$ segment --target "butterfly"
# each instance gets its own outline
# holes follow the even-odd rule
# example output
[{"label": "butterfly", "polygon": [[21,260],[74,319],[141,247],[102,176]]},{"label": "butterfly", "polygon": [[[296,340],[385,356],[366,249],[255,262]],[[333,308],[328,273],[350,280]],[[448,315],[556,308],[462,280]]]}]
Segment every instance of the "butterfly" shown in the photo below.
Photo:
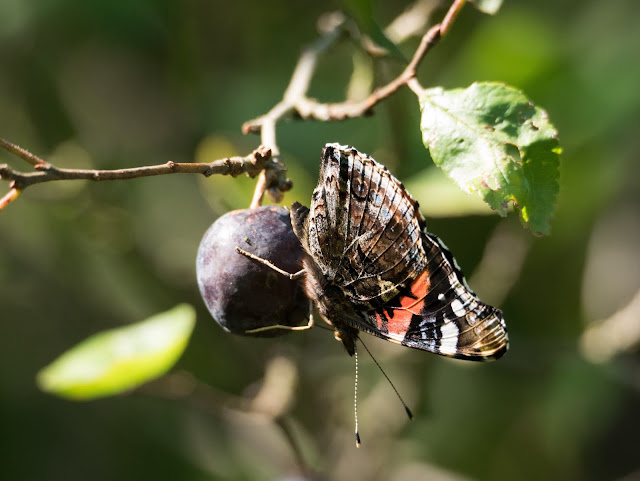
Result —
[{"label": "butterfly", "polygon": [[353,357],[360,330],[395,343],[449,357],[477,361],[498,359],[508,350],[508,337],[502,311],[480,301],[468,285],[456,261],[449,250],[439,238],[426,230],[425,221],[417,203],[404,187],[383,165],[352,147],[329,142],[322,151],[319,179],[308,208],[297,202],[291,205],[290,214],[293,230],[304,248],[304,288],[308,297],[314,302],[323,319],[333,328],[335,336]]}]

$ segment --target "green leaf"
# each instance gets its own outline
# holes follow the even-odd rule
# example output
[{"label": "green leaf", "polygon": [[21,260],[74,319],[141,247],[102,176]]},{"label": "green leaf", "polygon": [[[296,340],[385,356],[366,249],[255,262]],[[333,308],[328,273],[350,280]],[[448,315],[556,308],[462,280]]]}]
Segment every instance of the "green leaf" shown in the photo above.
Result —
[{"label": "green leaf", "polygon": [[484,13],[492,15],[496,13],[501,7],[503,0],[471,0],[471,3],[480,11]]},{"label": "green leaf", "polygon": [[410,177],[403,182],[407,191],[412,193],[415,199],[419,202],[422,213],[429,218],[448,218],[460,216],[479,215],[489,215],[494,214],[493,210],[477,196],[471,196],[466,194],[439,169],[433,166]]},{"label": "green leaf", "polygon": [[373,17],[374,5],[374,0],[338,0],[338,3],[346,13],[359,23],[362,22],[366,22]]},{"label": "green leaf", "polygon": [[73,400],[88,400],[116,394],[132,389],[163,374],[172,367],[184,351],[195,324],[195,311],[191,305],[181,304],[168,311],[153,316],[144,321],[126,327],[109,330],[93,335],[63,354],[37,374],[37,383],[42,390]]},{"label": "green leaf", "polygon": [[397,46],[388,38],[374,18],[374,4],[373,0],[338,0],[338,2],[345,13],[354,20],[361,32],[366,35],[373,45],[379,49],[381,54],[390,55],[399,59],[404,59],[404,56]]},{"label": "green leaf", "polygon": [[535,235],[544,235],[550,232],[549,222],[552,215],[558,190],[560,148],[557,138],[557,132],[549,120],[546,112],[529,101],[522,92],[499,83],[475,83],[466,89],[447,90],[436,88],[426,90],[420,99],[422,113],[421,126],[424,145],[428,148],[435,163],[466,192],[477,192],[494,209],[504,216],[511,200],[519,210],[523,225]]}]

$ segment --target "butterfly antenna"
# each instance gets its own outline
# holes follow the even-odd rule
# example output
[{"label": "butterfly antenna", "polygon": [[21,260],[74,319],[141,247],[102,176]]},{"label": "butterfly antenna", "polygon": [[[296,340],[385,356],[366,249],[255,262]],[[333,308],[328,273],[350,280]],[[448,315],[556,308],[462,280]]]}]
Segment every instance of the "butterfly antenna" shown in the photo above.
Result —
[{"label": "butterfly antenna", "polygon": [[358,427],[357,403],[358,381],[358,354],[357,349],[354,345],[355,370],[354,396],[354,407],[355,425],[355,429],[356,447],[360,447],[361,442]]},{"label": "butterfly antenna", "polygon": [[[410,421],[413,419],[413,415],[411,411],[405,402],[397,389],[389,377],[373,355],[362,339],[358,338],[358,339],[370,356],[376,365],[387,380],[405,409],[407,415]],[[356,375],[356,383],[357,381],[357,373]],[[357,357],[356,362],[357,364]]]}]

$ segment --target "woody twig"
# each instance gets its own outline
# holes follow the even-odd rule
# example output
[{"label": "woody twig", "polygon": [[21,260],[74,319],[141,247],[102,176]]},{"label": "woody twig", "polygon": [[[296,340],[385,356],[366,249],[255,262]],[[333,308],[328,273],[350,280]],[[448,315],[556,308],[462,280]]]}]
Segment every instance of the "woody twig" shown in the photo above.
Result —
[{"label": "woody twig", "polygon": [[178,173],[201,174],[207,177],[215,174],[237,176],[243,174],[254,177],[261,173],[271,158],[271,149],[261,146],[245,157],[230,157],[207,163],[189,163],[169,162],[162,164],[122,169],[109,170],[75,169],[58,168],[30,152],[4,139],[0,139],[0,147],[16,155],[33,166],[34,172],[22,172],[14,169],[7,164],[0,164],[0,179],[9,181],[10,189],[8,193],[0,199],[0,210],[18,197],[22,191],[33,185],[41,183],[62,180],[90,180],[94,181],[121,180]]},{"label": "woody twig", "polygon": [[[346,30],[344,17],[334,18],[334,25],[317,40],[302,52],[283,98],[267,113],[244,123],[242,127],[243,134],[260,133],[263,144],[271,147],[274,152],[274,161],[281,165],[275,134],[276,124],[285,117],[296,117],[304,120],[339,121],[373,114],[373,107],[406,85],[419,97],[424,89],[417,80],[416,73],[418,67],[426,55],[450,29],[453,22],[467,0],[454,0],[441,23],[434,25],[424,34],[418,47],[404,70],[395,78],[386,84],[377,88],[366,98],[358,102],[347,101],[336,103],[321,103],[307,95],[319,57],[331,47]],[[257,184],[251,206],[259,205],[265,190],[271,186],[278,186],[277,177],[267,181],[261,178],[269,172],[266,170]],[[423,2],[418,1],[411,9],[411,14],[424,16],[424,25],[431,11],[423,7]],[[402,20],[403,14],[390,24],[388,31],[397,32],[396,23]],[[397,40],[404,40],[407,36],[401,37],[395,35]]]},{"label": "woody twig", "polygon": [[[9,181],[9,190],[0,200],[0,211],[16,199],[24,190],[32,185],[51,181],[84,179],[93,181],[130,179],[150,176],[180,173],[195,173],[207,176],[217,174],[237,176],[244,173],[252,177],[259,176],[250,207],[258,207],[266,191],[274,201],[280,201],[284,192],[292,187],[292,182],[286,178],[286,169],[281,160],[276,135],[277,124],[285,118],[293,117],[305,120],[338,121],[372,114],[374,106],[392,95],[402,87],[407,86],[419,96],[424,89],[416,78],[417,69],[426,55],[450,29],[453,22],[467,0],[454,0],[442,21],[427,30],[409,62],[398,76],[386,84],[377,88],[363,100],[355,102],[349,100],[336,103],[322,103],[308,96],[309,87],[314,76],[319,58],[350,30],[347,20],[342,14],[334,14],[326,17],[321,27],[322,35],[302,52],[282,99],[265,114],[244,123],[242,130],[244,134],[257,133],[261,135],[261,146],[246,157],[230,157],[207,163],[188,163],[168,162],[164,164],[112,170],[68,169],[57,167],[17,145],[0,138],[0,147],[29,163],[35,169],[29,173],[15,170],[7,164],[0,164],[0,180]],[[387,29],[388,36],[399,42],[423,29],[432,10],[424,0],[418,0],[409,10],[396,18]],[[410,27],[400,28],[409,18],[413,19]]]}]

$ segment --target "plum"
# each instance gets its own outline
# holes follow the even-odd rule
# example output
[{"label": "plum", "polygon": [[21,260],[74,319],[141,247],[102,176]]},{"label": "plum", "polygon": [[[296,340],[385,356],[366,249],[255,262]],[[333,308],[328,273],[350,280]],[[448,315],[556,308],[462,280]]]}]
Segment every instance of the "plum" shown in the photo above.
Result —
[{"label": "plum", "polygon": [[298,281],[290,279],[267,266],[236,251],[237,247],[266,260],[283,270],[292,273],[299,271],[302,265],[303,249],[292,229],[288,210],[283,207],[270,205],[256,208],[232,211],[218,218],[205,233],[199,247],[196,265],[197,277],[201,295],[213,318],[227,331],[235,334],[265,336],[274,336],[292,332],[285,329],[273,329],[252,333],[246,331],[275,325],[296,326],[306,325],[309,311],[309,301]]}]

